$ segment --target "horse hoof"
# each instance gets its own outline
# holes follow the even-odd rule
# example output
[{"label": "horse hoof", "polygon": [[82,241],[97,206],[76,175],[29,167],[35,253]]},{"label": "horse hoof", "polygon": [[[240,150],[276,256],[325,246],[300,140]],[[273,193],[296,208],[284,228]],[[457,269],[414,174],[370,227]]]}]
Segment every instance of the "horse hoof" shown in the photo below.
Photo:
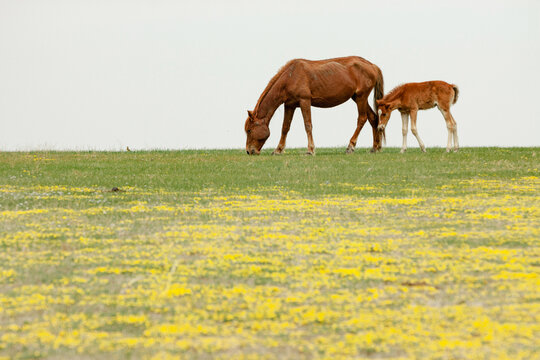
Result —
[{"label": "horse hoof", "polygon": [[426,149],[424,148],[421,149],[423,153],[426,153]]},{"label": "horse hoof", "polygon": [[459,152],[459,148],[455,148],[454,151],[455,152]]},{"label": "horse hoof", "polygon": [[309,151],[304,154],[306,155],[313,156],[314,154],[314,152],[309,152]]},{"label": "horse hoof", "polygon": [[402,153],[402,154],[406,152],[406,149],[402,149],[401,148],[400,153]]},{"label": "horse hoof", "polygon": [[272,155],[281,155],[282,153],[282,151],[274,151],[273,150]]},{"label": "horse hoof", "polygon": [[354,152],[354,148],[347,148],[346,153],[347,154],[352,154]]}]

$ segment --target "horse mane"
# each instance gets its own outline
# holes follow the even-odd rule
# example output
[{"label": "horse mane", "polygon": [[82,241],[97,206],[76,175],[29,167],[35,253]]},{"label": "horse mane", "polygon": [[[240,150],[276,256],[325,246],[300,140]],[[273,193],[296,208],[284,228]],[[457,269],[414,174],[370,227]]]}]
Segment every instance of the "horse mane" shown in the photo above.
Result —
[{"label": "horse mane", "polygon": [[388,92],[384,97],[385,98],[389,99],[388,100],[395,96],[398,96],[399,94],[403,89],[404,83],[401,83]]},{"label": "horse mane", "polygon": [[285,71],[287,69],[288,69],[291,64],[291,63],[296,60],[291,60],[281,67],[278,71],[271,79],[264,90],[259,99],[254,109],[254,112],[256,116],[260,105],[266,96],[277,81]]}]

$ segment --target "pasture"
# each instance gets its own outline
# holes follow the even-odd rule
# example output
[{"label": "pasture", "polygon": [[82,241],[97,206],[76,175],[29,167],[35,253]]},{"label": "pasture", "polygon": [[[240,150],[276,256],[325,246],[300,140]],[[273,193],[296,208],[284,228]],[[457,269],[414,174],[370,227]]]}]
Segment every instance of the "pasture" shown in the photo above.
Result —
[{"label": "pasture", "polygon": [[372,155],[361,149],[347,156],[344,149],[317,149],[317,156],[304,156],[305,149],[289,149],[281,156],[270,156],[270,147],[257,157],[245,155],[245,150],[118,152],[64,152],[0,153],[0,359],[22,358],[83,359],[169,358],[304,359],[322,358],[523,359],[540,358],[538,339],[540,335],[540,148],[464,148],[458,153],[447,154],[443,149],[410,149],[403,155],[394,147]]}]

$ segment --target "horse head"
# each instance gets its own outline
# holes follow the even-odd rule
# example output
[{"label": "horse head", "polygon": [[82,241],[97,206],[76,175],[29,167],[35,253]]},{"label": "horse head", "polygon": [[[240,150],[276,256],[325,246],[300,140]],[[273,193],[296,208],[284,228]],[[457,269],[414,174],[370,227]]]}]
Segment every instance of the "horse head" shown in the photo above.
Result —
[{"label": "horse head", "polygon": [[384,131],[390,117],[390,115],[393,109],[391,108],[390,104],[381,99],[382,100],[377,100],[376,99],[378,116],[379,120],[378,125],[378,130],[380,131]]},{"label": "horse head", "polygon": [[248,111],[248,117],[245,123],[245,131],[247,136],[246,145],[246,151],[248,155],[259,154],[264,144],[270,135],[270,131],[267,122],[262,119],[258,119],[252,111]]}]

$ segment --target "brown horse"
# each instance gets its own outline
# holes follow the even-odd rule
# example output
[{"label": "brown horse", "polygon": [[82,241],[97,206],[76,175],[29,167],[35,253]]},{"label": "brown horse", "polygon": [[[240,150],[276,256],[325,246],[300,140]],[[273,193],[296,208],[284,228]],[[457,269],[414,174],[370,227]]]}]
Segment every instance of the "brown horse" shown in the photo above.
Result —
[{"label": "brown horse", "polygon": [[373,88],[375,100],[382,98],[384,91],[383,77],[379,67],[360,57],[353,56],[316,61],[301,59],[291,60],[272,78],[260,97],[253,111],[248,111],[248,117],[245,123],[245,129],[247,137],[246,150],[248,154],[259,154],[262,147],[270,135],[269,126],[270,121],[275,111],[283,103],[285,107],[281,138],[278,145],[273,154],[280,154],[284,151],[287,134],[296,108],[301,108],[308,140],[308,147],[307,154],[314,154],[314,144],[312,135],[311,106],[327,108],[339,105],[350,99],[356,101],[358,112],[357,126],[346,151],[350,153],[354,151],[359,133],[368,119],[373,129],[373,151],[379,150],[381,146],[381,138],[384,138],[384,130],[377,131],[378,118],[367,102],[370,93]]},{"label": "brown horse", "polygon": [[425,152],[425,146],[418,134],[416,124],[418,110],[430,109],[437,106],[443,115],[448,129],[448,138],[446,151],[450,152],[452,137],[453,139],[454,151],[458,151],[459,147],[457,132],[457,125],[453,117],[450,112],[450,106],[456,103],[459,93],[458,86],[442,81],[430,81],[419,83],[409,83],[398,86],[391,91],[380,100],[375,100],[378,106],[379,124],[378,126],[379,130],[384,130],[390,117],[391,112],[396,109],[400,111],[402,119],[402,128],[403,142],[401,152],[405,152],[407,148],[407,140],[408,122],[409,114],[411,119],[411,130],[417,140],[422,151]]}]

